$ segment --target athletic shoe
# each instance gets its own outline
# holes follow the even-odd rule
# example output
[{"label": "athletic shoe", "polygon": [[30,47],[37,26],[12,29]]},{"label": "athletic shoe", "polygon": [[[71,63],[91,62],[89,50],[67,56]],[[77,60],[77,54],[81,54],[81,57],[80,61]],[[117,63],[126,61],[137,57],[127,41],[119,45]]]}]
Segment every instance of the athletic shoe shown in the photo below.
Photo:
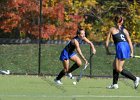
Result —
[{"label": "athletic shoe", "polygon": [[62,85],[63,83],[62,84],[61,80],[54,79],[54,82],[58,85]]},{"label": "athletic shoe", "polygon": [[107,87],[109,89],[118,89],[118,87],[119,89],[118,84],[113,84]]},{"label": "athletic shoe", "polygon": [[68,78],[72,79],[76,79],[71,75],[73,74],[69,73],[67,74]]},{"label": "athletic shoe", "polygon": [[134,81],[134,88],[137,89],[140,81],[140,78],[138,77],[136,77],[136,81]]}]

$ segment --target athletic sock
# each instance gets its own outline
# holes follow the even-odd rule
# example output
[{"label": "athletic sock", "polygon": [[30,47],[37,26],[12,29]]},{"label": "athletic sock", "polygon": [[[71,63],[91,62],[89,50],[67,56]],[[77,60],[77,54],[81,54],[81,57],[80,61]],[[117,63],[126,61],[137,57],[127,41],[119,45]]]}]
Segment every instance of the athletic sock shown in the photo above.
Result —
[{"label": "athletic sock", "polygon": [[119,74],[120,73],[115,70],[117,69],[113,69],[113,84],[117,84],[118,82]]},{"label": "athletic sock", "polygon": [[136,80],[136,78],[133,74],[132,76],[132,73],[124,69],[121,71],[121,73],[122,75],[134,81]]},{"label": "athletic sock", "polygon": [[74,63],[70,69],[69,69],[68,73],[70,73],[77,69],[78,68],[80,67],[76,64],[78,63]]},{"label": "athletic sock", "polygon": [[64,70],[62,70],[56,78],[56,80],[60,80],[65,74]]}]

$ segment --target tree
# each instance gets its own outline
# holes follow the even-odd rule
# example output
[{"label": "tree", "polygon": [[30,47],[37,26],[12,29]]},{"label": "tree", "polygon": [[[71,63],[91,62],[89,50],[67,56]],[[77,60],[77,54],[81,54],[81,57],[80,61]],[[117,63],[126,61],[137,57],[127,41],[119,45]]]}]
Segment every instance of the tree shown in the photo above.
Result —
[{"label": "tree", "polygon": [[28,30],[29,32],[32,26],[34,27],[36,26],[37,28],[37,20],[39,12],[38,7],[38,3],[34,0],[7,0],[7,2],[5,2],[1,3],[1,7],[4,7],[0,9],[2,13],[0,15],[0,28],[5,34],[6,32],[13,33],[11,32],[15,29],[18,29],[20,31],[19,34],[20,34],[21,31],[22,33],[26,34]]},{"label": "tree", "polygon": [[[68,40],[72,38],[74,36],[79,25],[84,28],[88,34],[88,38],[95,41],[104,41],[107,32],[110,27],[111,26],[115,24],[109,19],[113,19],[115,15],[120,15],[120,14],[126,17],[127,21],[125,21],[125,25],[128,29],[131,34],[132,40],[135,42],[139,42],[140,38],[140,5],[139,0],[111,0],[113,1],[107,0],[43,0],[42,12],[42,20],[43,18],[42,27],[42,33],[41,38],[44,39],[57,39]],[[19,35],[20,38],[30,37],[33,38],[38,39],[39,29],[39,0],[1,0],[0,3],[0,36],[3,37],[7,37],[7,36],[16,38],[15,37],[15,35]]]}]

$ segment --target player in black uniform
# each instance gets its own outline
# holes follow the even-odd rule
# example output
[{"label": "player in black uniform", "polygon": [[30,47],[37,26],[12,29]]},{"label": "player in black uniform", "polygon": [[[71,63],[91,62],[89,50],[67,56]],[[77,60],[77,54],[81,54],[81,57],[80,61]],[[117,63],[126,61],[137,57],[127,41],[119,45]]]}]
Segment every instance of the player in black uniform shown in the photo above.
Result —
[{"label": "player in black uniform", "polygon": [[123,22],[123,18],[120,16],[116,16],[115,18],[115,22],[116,26],[111,28],[110,29],[109,33],[106,40],[106,48],[107,54],[112,54],[109,51],[108,44],[109,46],[109,40],[112,36],[113,38],[113,39],[115,46],[116,51],[116,55],[115,59],[113,63],[113,81],[112,85],[108,86],[109,89],[116,89],[118,88],[118,84],[116,83],[118,83],[119,73],[126,77],[130,79],[134,82],[134,88],[137,88],[139,84],[140,79],[139,77],[135,77],[135,76],[125,69],[123,68],[125,61],[125,59],[130,59],[128,58],[133,57],[133,48],[132,44],[128,31],[122,26]]},{"label": "player in black uniform", "polygon": [[[71,79],[72,77],[71,71],[72,72],[78,68],[82,65],[82,63],[81,59],[80,59],[81,57],[84,62],[86,63],[84,64],[88,64],[88,62],[83,55],[80,48],[79,44],[83,43],[81,42],[84,41],[89,44],[92,50],[93,54],[97,53],[96,52],[96,51],[92,42],[88,40],[85,36],[85,31],[82,29],[78,29],[77,34],[78,35],[74,37],[66,46],[62,51],[60,57],[61,62],[62,60],[63,66],[65,68],[63,68],[55,79],[54,81],[58,84],[64,84],[61,82],[61,78],[65,75],[68,75]],[[69,68],[69,60],[71,60],[75,62],[72,66],[73,67]],[[76,50],[80,57],[80,58],[78,56],[74,51]]]}]

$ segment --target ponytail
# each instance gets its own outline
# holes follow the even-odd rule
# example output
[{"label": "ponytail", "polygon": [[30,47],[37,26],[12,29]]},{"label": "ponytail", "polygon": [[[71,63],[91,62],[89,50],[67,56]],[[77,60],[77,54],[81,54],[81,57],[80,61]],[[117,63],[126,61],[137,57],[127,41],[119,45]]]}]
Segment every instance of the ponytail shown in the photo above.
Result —
[{"label": "ponytail", "polygon": [[122,16],[115,16],[115,20],[114,18],[115,23],[119,23],[123,20]]}]

